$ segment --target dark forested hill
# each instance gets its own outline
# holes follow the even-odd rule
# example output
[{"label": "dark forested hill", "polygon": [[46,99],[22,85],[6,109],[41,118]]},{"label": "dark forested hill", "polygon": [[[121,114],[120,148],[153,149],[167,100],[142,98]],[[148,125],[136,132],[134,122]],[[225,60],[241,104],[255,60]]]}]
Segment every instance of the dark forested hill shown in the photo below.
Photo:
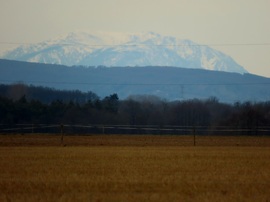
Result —
[{"label": "dark forested hill", "polygon": [[270,78],[263,77],[250,74],[246,74],[230,73],[204,70],[169,67],[115,67],[111,68],[101,67],[96,68],[92,67],[71,67],[59,65],[32,63],[4,60],[0,60],[0,83],[5,84],[17,83],[32,84],[36,86],[41,86],[64,90],[79,90],[85,92],[91,91],[102,97],[115,93],[119,94],[119,99],[123,99],[131,95],[145,94],[154,95],[170,100],[185,99],[194,99],[192,98],[205,99],[211,97],[215,97],[224,102],[247,101],[263,101],[270,100]]}]

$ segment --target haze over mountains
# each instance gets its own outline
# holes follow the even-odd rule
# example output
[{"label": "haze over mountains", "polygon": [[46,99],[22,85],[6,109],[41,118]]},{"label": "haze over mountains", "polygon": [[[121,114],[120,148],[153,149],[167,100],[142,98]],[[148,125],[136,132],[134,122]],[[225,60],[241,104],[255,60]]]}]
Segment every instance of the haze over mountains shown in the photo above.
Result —
[{"label": "haze over mountains", "polygon": [[231,57],[205,45],[201,45],[188,40],[183,40],[168,36],[163,36],[156,33],[117,33],[97,32],[93,33],[83,32],[75,32],[59,38],[35,44],[22,45],[1,57],[9,59],[0,59],[0,82],[7,84],[19,82],[35,85],[67,90],[80,90],[84,92],[91,91],[102,97],[115,93],[119,95],[121,100],[133,95],[153,95],[170,100],[197,99],[206,99],[210,97],[215,97],[224,102],[249,101],[266,101],[270,99],[269,89],[270,79],[250,74],[241,66],[234,61]]},{"label": "haze over mountains", "polygon": [[83,32],[74,32],[60,38],[46,41],[36,44],[23,45],[1,56],[6,59],[51,64],[61,64],[71,66],[77,65],[87,66],[125,67],[144,66],[168,66],[212,70],[229,72],[246,73],[248,72],[229,56],[219,51],[213,49],[208,46],[198,44],[189,40],[184,40],[169,36],[163,36],[159,34],[151,32],[147,33],[119,33],[97,32],[93,33]]}]

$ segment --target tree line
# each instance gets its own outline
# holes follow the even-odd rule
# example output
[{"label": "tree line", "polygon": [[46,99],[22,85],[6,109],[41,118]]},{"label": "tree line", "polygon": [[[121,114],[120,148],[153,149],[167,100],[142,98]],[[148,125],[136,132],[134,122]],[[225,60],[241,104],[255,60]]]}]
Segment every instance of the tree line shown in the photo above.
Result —
[{"label": "tree line", "polygon": [[101,99],[95,93],[91,92],[84,93],[79,91],[63,91],[41,87],[28,86],[21,84],[16,84],[12,85],[0,85],[0,125],[9,124],[61,124],[102,125],[127,125],[131,126],[146,125],[153,125],[161,127],[168,126],[180,126],[185,127],[189,126],[210,128],[227,127],[238,129],[245,129],[255,131],[260,128],[270,127],[270,102],[259,102],[255,103],[249,102],[236,102],[232,104],[224,103],[213,97],[203,100],[194,99],[190,100],[167,101],[155,96],[145,95],[131,96],[123,100],[119,100],[118,95],[114,94],[109,95]]}]

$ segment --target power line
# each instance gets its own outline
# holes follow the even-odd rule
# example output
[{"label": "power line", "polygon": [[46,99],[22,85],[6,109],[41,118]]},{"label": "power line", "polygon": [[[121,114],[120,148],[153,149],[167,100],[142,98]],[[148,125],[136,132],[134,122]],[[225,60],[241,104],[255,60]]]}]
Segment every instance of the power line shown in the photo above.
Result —
[{"label": "power line", "polygon": [[[120,46],[127,47],[137,46],[160,47],[188,47],[197,46],[195,47],[214,46],[270,46],[270,43],[230,43],[210,44],[146,44],[142,43],[132,44],[94,44],[74,43],[47,43],[49,45],[54,45],[73,46],[77,46],[96,47],[122,47]],[[0,42],[0,45],[34,45],[47,44],[45,43],[47,42],[41,43],[32,43],[14,42]]]},{"label": "power line", "polygon": [[[108,83],[102,82],[98,83],[88,82],[70,82],[48,81],[35,81],[31,80],[33,81],[26,81],[26,83],[46,84],[56,84],[71,85],[69,84],[76,85],[83,85],[102,86],[181,86],[181,88],[184,88],[184,86],[245,86],[264,85],[270,85],[270,83],[268,82],[260,82],[254,83],[250,82],[242,83]],[[25,84],[23,83],[18,83],[18,81],[8,80],[0,80],[0,82],[10,83],[17,84],[15,83],[21,84]]]}]

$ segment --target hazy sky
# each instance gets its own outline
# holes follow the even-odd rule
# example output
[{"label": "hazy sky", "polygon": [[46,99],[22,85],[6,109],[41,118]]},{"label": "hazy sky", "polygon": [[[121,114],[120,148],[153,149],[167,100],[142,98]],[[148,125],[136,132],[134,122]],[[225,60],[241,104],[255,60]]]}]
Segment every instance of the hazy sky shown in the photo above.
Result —
[{"label": "hazy sky", "polygon": [[[231,56],[251,73],[257,74],[270,77],[270,0],[0,0],[0,52],[11,47],[11,45],[3,43],[9,42],[14,43],[31,43],[51,39],[70,32],[79,30],[106,31],[135,32],[144,32],[153,31],[165,35],[169,35],[184,39],[189,39],[201,44],[206,44]],[[216,44],[226,44],[224,45],[214,45]]]}]

